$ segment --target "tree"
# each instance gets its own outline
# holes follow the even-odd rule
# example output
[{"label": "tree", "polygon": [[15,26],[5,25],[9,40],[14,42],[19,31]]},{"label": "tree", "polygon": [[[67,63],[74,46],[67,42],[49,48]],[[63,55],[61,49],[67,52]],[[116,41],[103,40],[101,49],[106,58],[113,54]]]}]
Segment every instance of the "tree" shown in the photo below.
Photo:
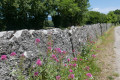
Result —
[{"label": "tree", "polygon": [[47,12],[47,7],[45,5],[45,1],[43,0],[31,0],[31,4],[29,5],[31,5],[30,14],[30,23],[32,23],[32,27],[33,25],[36,29],[43,28],[45,20],[46,20],[48,15]]},{"label": "tree", "polygon": [[120,10],[116,9],[118,10],[113,11],[114,13],[115,15],[116,13],[117,18],[117,22],[116,23],[120,24]]},{"label": "tree", "polygon": [[29,28],[29,13],[30,7],[31,9],[30,2],[32,0],[17,0],[17,5],[16,3],[17,7],[17,22],[18,26],[17,24],[18,29]]},{"label": "tree", "polygon": [[[15,3],[17,2],[14,0],[1,0],[0,4],[1,2],[1,13],[4,19],[3,18],[3,22],[7,27],[7,29],[14,29],[15,27],[16,22],[17,18],[17,13]],[[9,26],[9,27],[8,28],[8,26]]]},{"label": "tree", "polygon": [[60,13],[62,18],[62,26],[64,26],[65,27],[74,25],[76,22],[75,21],[75,17],[78,12],[80,12],[81,8],[80,10],[80,6],[79,8],[77,3],[75,3],[75,0],[64,0],[62,1],[61,1],[58,7]]},{"label": "tree", "polygon": [[74,25],[83,25],[85,22],[86,18],[86,13],[88,9],[87,9],[89,5],[89,0],[0,0],[0,14],[3,18],[0,23],[3,23],[7,28],[5,29],[10,30],[14,30],[26,28],[29,29],[38,29],[42,28],[47,25],[47,19],[48,15],[50,15],[52,16],[52,20],[56,28],[57,27],[66,27]]},{"label": "tree", "polygon": [[83,25],[85,22],[85,17],[84,19],[87,9],[88,11],[87,7],[88,9],[88,0],[56,0],[52,3],[55,3],[55,7],[53,7],[54,9],[55,15],[52,16],[53,21],[55,26],[57,27],[61,26],[66,27],[73,25]]},{"label": "tree", "polygon": [[107,14],[107,22],[110,23],[116,23],[117,19],[117,16],[113,13],[115,12],[111,11]]},{"label": "tree", "polygon": [[81,9],[79,13],[78,11],[77,14],[75,16],[75,25],[84,25],[86,23],[87,17],[88,8],[90,7],[89,0],[75,0],[76,4],[77,3],[79,8]]}]

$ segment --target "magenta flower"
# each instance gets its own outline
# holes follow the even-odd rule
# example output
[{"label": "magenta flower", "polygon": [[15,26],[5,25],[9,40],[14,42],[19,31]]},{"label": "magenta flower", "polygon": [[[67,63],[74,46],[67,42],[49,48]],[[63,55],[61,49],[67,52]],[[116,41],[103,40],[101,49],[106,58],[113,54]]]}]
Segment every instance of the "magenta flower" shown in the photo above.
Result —
[{"label": "magenta flower", "polygon": [[54,57],[55,60],[57,60],[57,57]]},{"label": "magenta flower", "polygon": [[86,76],[91,77],[92,77],[92,74],[91,73],[87,73]]},{"label": "magenta flower", "polygon": [[77,61],[77,60],[76,56],[74,59],[73,57],[73,61]]},{"label": "magenta flower", "polygon": [[95,58],[97,56],[93,54],[92,57]]},{"label": "magenta flower", "polygon": [[40,41],[40,39],[36,38],[35,41],[35,43],[39,43]]},{"label": "magenta flower", "polygon": [[73,64],[69,64],[70,68],[72,65]]},{"label": "magenta flower", "polygon": [[2,55],[1,58],[1,60],[7,60],[7,56],[6,55]]},{"label": "magenta flower", "polygon": [[63,65],[66,66],[67,66],[67,64]]},{"label": "magenta flower", "polygon": [[72,68],[71,70],[70,68],[69,72],[73,72]]},{"label": "magenta flower", "polygon": [[17,53],[13,52],[9,55],[12,56],[16,56],[16,54]]},{"label": "magenta flower", "polygon": [[72,50],[72,52],[75,52],[75,50]]},{"label": "magenta flower", "polygon": [[74,74],[69,74],[68,78],[70,79],[74,79]]},{"label": "magenta flower", "polygon": [[63,54],[67,53],[65,52],[67,51],[62,51]]},{"label": "magenta flower", "polygon": [[78,64],[73,64],[73,67],[76,67],[77,65]]},{"label": "magenta flower", "polygon": [[65,57],[63,56],[59,57],[61,58]]},{"label": "magenta flower", "polygon": [[48,47],[48,50],[52,50],[52,48],[50,47]]},{"label": "magenta flower", "polygon": [[24,52],[22,55],[21,53],[21,57],[25,57]]},{"label": "magenta flower", "polygon": [[51,57],[54,58],[57,56],[54,54],[53,53]]},{"label": "magenta flower", "polygon": [[56,60],[57,60],[57,59],[56,55],[52,54],[52,58]]},{"label": "magenta flower", "polygon": [[68,57],[67,61],[69,62],[70,60]]},{"label": "magenta flower", "polygon": [[90,67],[89,69],[89,65],[88,67],[87,65],[85,69],[88,71],[89,71]]},{"label": "magenta flower", "polygon": [[39,58],[36,63],[38,66],[41,66],[42,64],[41,60]]},{"label": "magenta flower", "polygon": [[40,73],[36,72],[35,71],[34,76],[38,76],[38,74]]},{"label": "magenta flower", "polygon": [[48,42],[48,45],[51,46],[51,42]]},{"label": "magenta flower", "polygon": [[79,60],[82,61],[82,59]]},{"label": "magenta flower", "polygon": [[61,77],[60,76],[56,76],[56,80],[60,80]]},{"label": "magenta flower", "polygon": [[62,53],[61,49],[59,48],[55,48],[56,52],[58,53]]},{"label": "magenta flower", "polygon": [[58,58],[57,60],[56,58],[56,62],[59,62]]}]

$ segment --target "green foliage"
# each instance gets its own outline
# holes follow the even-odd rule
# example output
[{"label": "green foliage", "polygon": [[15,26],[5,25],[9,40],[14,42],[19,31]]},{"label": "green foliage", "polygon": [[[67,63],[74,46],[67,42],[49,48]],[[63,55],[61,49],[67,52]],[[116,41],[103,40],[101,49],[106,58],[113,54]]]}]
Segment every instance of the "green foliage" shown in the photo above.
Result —
[{"label": "green foliage", "polygon": [[54,25],[52,21],[48,21],[48,26],[50,27],[54,27]]},{"label": "green foliage", "polygon": [[114,14],[120,15],[120,9],[119,11],[118,9],[114,11]]},{"label": "green foliage", "polygon": [[119,24],[120,24],[120,9],[119,11],[118,9],[114,11],[113,11],[115,15],[116,13],[117,19],[116,23]]},{"label": "green foliage", "polygon": [[84,17],[85,13],[87,10],[89,4],[87,3],[90,1],[86,0],[1,0],[0,3],[0,14],[2,14],[3,19],[2,23],[6,26],[6,30],[13,30],[26,28],[29,29],[33,28],[35,29],[44,28],[42,27],[47,26],[47,19],[48,15],[51,15],[53,19],[52,21],[53,21],[55,27],[60,27],[62,26],[67,27],[73,25],[81,25],[85,23]]},{"label": "green foliage", "polygon": [[[24,28],[31,29],[38,29],[46,27],[50,26],[49,25],[48,16],[49,14],[52,18],[52,21],[55,27],[62,28],[67,28],[65,27],[80,25],[80,26],[86,24],[107,23],[105,22],[114,23],[120,23],[120,10],[115,10],[113,14],[113,12],[108,13],[108,15],[103,14],[99,12],[92,11],[88,11],[89,5],[90,7],[89,0],[0,0],[0,30],[11,30],[26,29]],[[51,24],[50,25],[51,27]]]},{"label": "green foliage", "polygon": [[113,13],[115,12],[111,11],[107,14],[107,22],[110,23],[115,23],[117,20],[117,16]]},{"label": "green foliage", "polygon": [[26,28],[28,29],[35,28],[33,29],[43,28],[44,25],[47,17],[48,16],[47,12],[47,8],[45,4],[45,1],[39,0],[1,0],[0,3],[1,4],[0,7],[0,12],[2,15],[3,19],[2,23],[6,26],[7,26],[6,30],[13,30]]},{"label": "green foliage", "polygon": [[86,14],[88,15],[87,18],[86,24],[91,24],[102,23],[106,23],[107,19],[107,16],[105,14],[98,12],[94,11],[90,11]]},{"label": "green foliage", "polygon": [[[58,53],[53,51],[53,52],[50,50],[47,51],[47,57],[43,60],[42,56],[39,56],[40,60],[41,58],[42,64],[41,66],[36,65],[34,68],[32,64],[31,67],[30,66],[27,76],[28,74],[28,80],[55,80],[56,76],[60,75],[61,77],[61,79],[59,80],[85,80],[83,79],[95,80],[95,76],[96,76],[100,69],[98,67],[95,62],[96,58],[93,56],[95,53],[95,51],[90,51],[95,49],[96,48],[92,46],[95,44],[91,43],[89,43],[85,46],[84,47],[84,52],[81,53],[76,55],[77,61],[74,61],[74,57],[71,58],[69,62],[65,61],[66,62],[62,62],[64,61],[66,56],[68,55],[67,53],[63,54]],[[24,58],[22,57],[20,61],[20,63],[19,63],[21,67],[20,68],[18,64],[18,68],[17,72],[15,74],[17,75],[18,79],[18,80],[22,79],[24,80],[25,76],[23,72],[26,72],[22,70],[24,70],[24,67],[22,68],[21,64],[24,65],[25,56]],[[56,62],[54,58],[51,57],[52,53],[53,55],[54,53],[59,60],[59,62]],[[74,79],[70,79],[68,78],[69,74],[73,74],[75,75]],[[92,77],[90,77],[86,76],[87,73],[91,73],[92,75]],[[40,73],[36,76],[35,77],[34,72],[38,72]],[[74,70],[72,71],[74,72],[69,72],[70,69]],[[73,66],[73,64],[76,64],[76,66]],[[87,55],[82,55],[84,53]],[[68,64],[65,66],[63,65]],[[44,60],[44,64],[43,62]]]},{"label": "green foliage", "polygon": [[86,23],[87,17],[86,19],[88,8],[90,7],[89,0],[76,0],[74,1],[78,3],[78,7],[80,7],[81,11],[76,14],[74,20],[74,25],[84,25]]},{"label": "green foliage", "polygon": [[34,25],[35,29],[43,28],[44,24],[45,21],[48,15],[46,14],[47,12],[47,7],[45,6],[45,2],[41,0],[31,0],[31,4],[30,15],[29,14],[30,18],[30,23],[32,23],[31,27],[33,27]]},{"label": "green foliage", "polygon": [[87,10],[88,6],[88,0],[57,0],[58,2],[57,6],[55,6],[54,10],[53,8],[54,15],[51,15],[53,20],[54,26],[57,27],[62,27],[60,26],[66,27],[74,25],[83,25],[85,22],[85,14],[88,9]]},{"label": "green foliage", "polygon": [[60,14],[59,17],[61,17],[61,21],[58,21],[62,23],[61,24],[60,26],[68,27],[69,26],[74,25],[73,22],[75,20],[75,16],[79,11],[80,13],[81,8],[80,10],[80,6],[79,8],[76,2],[75,4],[75,0],[62,0],[64,1],[60,1],[58,8]]},{"label": "green foliage", "polygon": [[[26,67],[23,65],[26,65],[26,61],[29,60],[24,56],[26,55],[23,55],[19,57],[19,61],[16,65],[15,71],[12,71],[11,74],[16,76],[17,80],[83,80],[87,79],[92,80],[96,80],[96,76],[97,74],[100,70],[96,63],[96,48],[93,41],[89,41],[82,49],[82,53],[78,52],[78,54],[76,54],[76,57],[71,56],[69,59],[69,62],[67,56],[69,56],[69,53],[65,51],[64,54],[62,51],[62,54],[60,48],[57,48],[60,50],[55,49],[51,49],[53,48],[51,47],[53,43],[50,36],[48,38],[50,42],[47,42],[51,44],[48,44],[49,47],[46,53],[46,57],[40,56],[42,54],[38,55],[39,56],[35,59],[39,59],[39,63],[38,60],[36,62],[31,60],[31,65],[28,66],[26,70]],[[39,42],[37,42],[36,45],[39,49]],[[56,79],[56,76],[60,76],[60,79]],[[75,76],[71,77],[70,76],[71,74]],[[10,56],[15,58],[17,56]],[[92,75],[90,76],[86,75],[88,74]],[[73,54],[76,52],[71,53]],[[36,73],[37,71],[37,75]],[[73,71],[70,71],[71,70]]]}]

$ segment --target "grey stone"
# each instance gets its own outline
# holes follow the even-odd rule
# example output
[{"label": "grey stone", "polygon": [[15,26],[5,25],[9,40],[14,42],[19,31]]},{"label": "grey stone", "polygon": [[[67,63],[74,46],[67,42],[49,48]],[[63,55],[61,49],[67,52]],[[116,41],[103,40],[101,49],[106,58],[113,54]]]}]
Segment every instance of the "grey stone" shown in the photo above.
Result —
[{"label": "grey stone", "polygon": [[[112,25],[112,24],[108,23],[110,24],[102,23],[104,24],[97,23],[99,24],[87,25],[80,27],[76,26],[72,27],[69,29],[62,30],[58,28],[46,30],[42,29],[43,30],[27,30],[27,29],[15,31],[6,31],[0,32],[0,55],[6,54],[8,57],[8,64],[10,65],[6,65],[3,61],[0,61],[0,80],[16,80],[16,78],[15,76],[10,74],[14,69],[16,64],[14,63],[19,63],[19,59],[20,55],[24,53],[25,57],[26,55],[25,66],[24,64],[25,69],[29,68],[31,64],[31,60],[32,61],[36,62],[35,61],[38,57],[38,55],[45,57],[46,57],[46,53],[48,46],[47,42],[48,43],[51,39],[53,41],[52,50],[56,49],[54,48],[59,48],[63,51],[65,51],[69,52],[69,56],[66,57],[68,57],[72,56],[72,52],[74,49],[76,54],[78,53],[78,49],[82,46],[85,45],[88,40],[92,40],[93,41],[97,40],[99,36],[103,35]],[[11,57],[9,56],[11,52],[16,52],[17,54],[16,58],[11,59]],[[35,43],[35,39],[38,38],[40,39],[40,43],[36,44]],[[13,68],[12,70],[8,69],[10,68],[11,65]]]}]

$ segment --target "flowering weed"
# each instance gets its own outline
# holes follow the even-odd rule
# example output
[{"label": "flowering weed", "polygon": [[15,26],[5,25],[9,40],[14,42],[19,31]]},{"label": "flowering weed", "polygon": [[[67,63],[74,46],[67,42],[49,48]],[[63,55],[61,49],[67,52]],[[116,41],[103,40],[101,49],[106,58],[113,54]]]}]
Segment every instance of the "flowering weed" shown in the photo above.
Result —
[{"label": "flowering weed", "polygon": [[[90,42],[86,44],[86,45],[81,48],[81,51],[76,54],[76,57],[74,57],[66,58],[66,57],[69,53],[67,51],[63,51],[59,48],[57,48],[53,49],[52,46],[53,43],[52,42],[48,42],[47,55],[43,61],[43,56],[39,56],[36,61],[36,62],[33,61],[31,66],[27,67],[29,68],[26,72],[26,69],[24,67],[24,62],[26,59],[26,58],[23,53],[20,57],[20,61],[16,67],[16,73],[18,80],[95,80],[96,73],[100,70],[99,69],[95,63],[96,57],[94,49],[95,49],[93,45],[94,42]],[[6,55],[2,55],[1,58],[1,60],[6,60],[7,58],[7,56]],[[35,44],[39,44],[40,43],[40,39],[37,38],[35,41]],[[15,57],[17,54],[14,52],[13,51],[10,55],[10,56]],[[75,52],[74,49],[73,52]]]}]

